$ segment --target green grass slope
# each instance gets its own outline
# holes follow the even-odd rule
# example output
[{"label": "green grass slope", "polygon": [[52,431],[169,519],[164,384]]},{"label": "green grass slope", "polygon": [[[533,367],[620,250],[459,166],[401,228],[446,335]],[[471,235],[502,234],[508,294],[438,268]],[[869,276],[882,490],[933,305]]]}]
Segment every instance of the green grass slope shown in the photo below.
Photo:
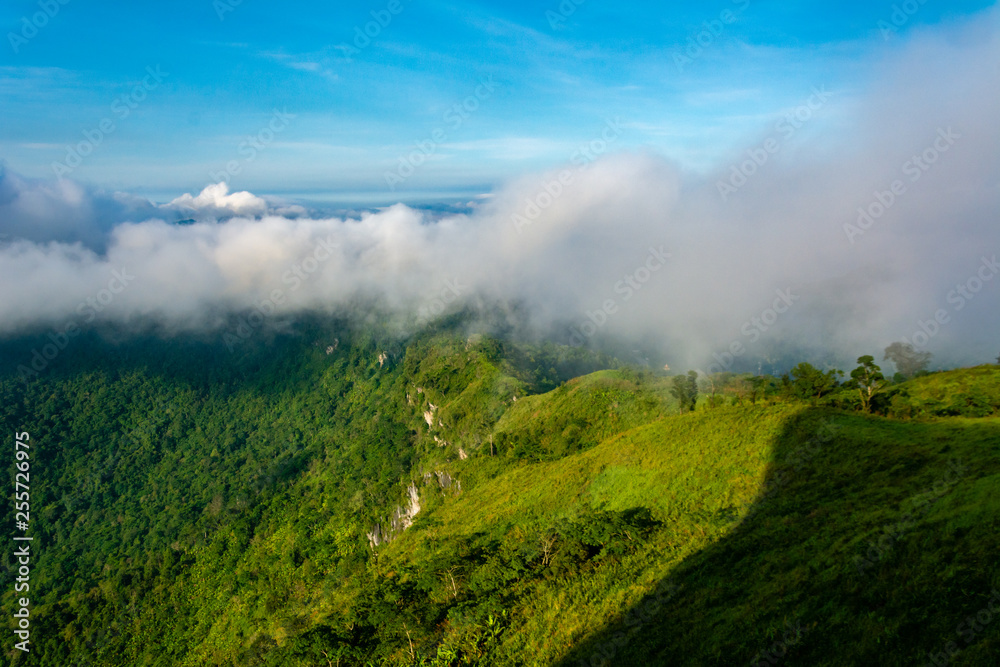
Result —
[{"label": "green grass slope", "polygon": [[[437,592],[443,606],[442,617],[457,628],[455,637],[447,630],[436,641],[447,647],[461,645],[464,614],[452,615],[452,610],[478,606],[492,594],[507,609],[510,628],[485,664],[551,664],[601,624],[639,601],[689,555],[725,536],[751,508],[764,481],[773,443],[795,408],[775,407],[763,411],[735,408],[660,420],[609,438],[589,450],[554,461],[518,466],[494,476],[472,470],[477,460],[456,471],[463,481],[463,492],[430,509],[405,535],[382,552],[383,567],[402,570],[414,563],[434,563],[442,571],[451,571],[455,581],[446,580]],[[718,449],[703,447],[706,440],[721,443]],[[552,556],[546,563],[545,546],[550,541]],[[614,528],[603,533],[595,525],[610,525]]]},{"label": "green grass slope", "polygon": [[[613,664],[768,664],[779,656],[786,665],[925,664],[953,641],[962,651],[960,664],[991,665],[1000,649],[1000,623],[983,623],[973,635],[959,633],[964,620],[988,608],[1000,578],[996,565],[1000,544],[997,528],[1000,517],[1000,421],[959,419],[933,423],[899,423],[877,418],[810,410],[788,419],[784,432],[772,443],[773,457],[761,493],[748,518],[715,543],[688,558],[668,576],[681,589],[667,601],[661,596],[647,597],[634,608],[654,605],[657,613],[636,624],[628,610],[571,652],[560,664],[570,665],[597,655],[614,656]],[[804,439],[817,419],[835,427],[828,438]]]},{"label": "green grass slope", "polygon": [[915,379],[893,388],[888,395],[888,412],[899,417],[928,418],[952,416],[982,417],[1000,414],[1000,367],[988,365],[933,374]]},{"label": "green grass slope", "polygon": [[[448,576],[428,599],[442,605],[438,632],[420,638],[447,658],[427,652],[431,664],[622,664],[771,664],[780,657],[786,664],[922,664],[955,642],[965,664],[990,664],[999,647],[1000,623],[961,627],[962,621],[986,608],[1000,580],[997,570],[1000,469],[1000,420],[959,418],[905,422],[792,404],[708,410],[681,417],[669,416],[604,438],[595,447],[557,459],[510,468],[475,459],[458,468],[464,491],[430,508],[411,530],[383,552],[384,565],[405,582],[429,579],[407,571],[415,563],[433,563]],[[503,417],[496,430],[543,439],[560,433],[572,388],[528,399]],[[465,637],[470,612],[488,591],[507,609],[507,629],[481,659]],[[936,374],[899,387],[919,396],[953,386],[967,387],[970,376],[984,388],[997,386],[998,368]],[[594,537],[591,525],[596,514],[604,523],[620,522],[620,533]],[[642,543],[630,537],[629,517],[648,512]],[[578,380],[580,387],[604,385],[608,372]],[[482,588],[485,577],[499,578],[508,588]]]},{"label": "green grass slope", "polygon": [[495,430],[495,449],[520,459],[539,461],[555,459],[589,448],[614,435],[659,418],[676,408],[676,400],[670,397],[668,379],[628,370],[607,370],[573,379],[547,394],[526,397],[504,413]]}]

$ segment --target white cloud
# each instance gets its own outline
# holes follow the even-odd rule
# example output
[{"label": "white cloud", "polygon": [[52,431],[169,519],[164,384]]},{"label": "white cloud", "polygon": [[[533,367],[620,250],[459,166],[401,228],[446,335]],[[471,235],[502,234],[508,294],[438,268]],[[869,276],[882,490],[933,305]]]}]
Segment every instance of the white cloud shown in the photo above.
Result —
[{"label": "white cloud", "polygon": [[166,207],[190,212],[198,216],[225,217],[229,215],[246,216],[254,216],[263,215],[267,210],[267,204],[265,200],[245,191],[228,194],[228,185],[223,182],[206,186],[199,195],[193,197],[187,193],[169,202]]}]

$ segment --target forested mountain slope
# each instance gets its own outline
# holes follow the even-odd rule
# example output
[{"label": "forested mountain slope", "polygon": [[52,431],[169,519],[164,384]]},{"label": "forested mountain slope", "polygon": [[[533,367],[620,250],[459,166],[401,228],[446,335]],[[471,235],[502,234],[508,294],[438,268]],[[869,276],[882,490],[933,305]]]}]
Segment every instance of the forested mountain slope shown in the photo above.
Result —
[{"label": "forested mountain slope", "polygon": [[[955,633],[964,619],[988,608],[995,588],[1000,477],[1000,369],[992,367],[936,374],[894,387],[880,417],[844,409],[846,394],[817,405],[777,397],[679,415],[668,379],[575,349],[507,342],[453,331],[402,339],[327,321],[300,324],[293,334],[250,340],[231,352],[221,341],[81,338],[38,377],[24,384],[13,369],[32,351],[32,340],[3,343],[0,418],[4,432],[29,431],[32,445],[33,623],[31,656],[5,648],[14,665],[330,665],[773,664],[914,664],[956,642],[963,664],[987,664],[1000,649],[1000,622],[982,622],[971,636]],[[0,580],[4,609],[13,609],[15,569],[7,555]],[[6,502],[3,518],[13,524],[13,502]]]}]

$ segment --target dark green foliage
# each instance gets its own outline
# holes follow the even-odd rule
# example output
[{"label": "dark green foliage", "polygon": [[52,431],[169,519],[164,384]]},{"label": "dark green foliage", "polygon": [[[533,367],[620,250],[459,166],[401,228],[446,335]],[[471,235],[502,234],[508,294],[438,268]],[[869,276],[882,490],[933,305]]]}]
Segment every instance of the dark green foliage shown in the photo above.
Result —
[{"label": "dark green foliage", "polygon": [[[81,341],[74,354],[27,386],[10,376],[2,380],[3,428],[31,431],[34,447],[32,498],[36,541],[48,545],[35,565],[39,591],[32,596],[37,611],[39,664],[66,665],[69,655],[98,664],[124,664],[141,655],[162,660],[197,645],[201,632],[196,623],[179,621],[201,608],[206,582],[190,568],[210,567],[213,589],[239,591],[271,614],[287,608],[292,599],[256,576],[265,563],[236,566],[253,540],[276,534],[286,526],[299,535],[298,546],[273,563],[308,578],[319,567],[348,573],[364,566],[363,530],[399,499],[398,484],[415,463],[400,370],[377,365],[378,343],[344,344],[329,357],[319,349],[348,332],[304,331],[300,335],[324,335],[313,345],[294,338],[263,343],[252,341],[237,355],[212,342],[188,345],[148,340],[128,343],[123,351],[96,341]],[[318,521],[347,530],[339,547],[306,538]],[[274,649],[264,636],[241,650],[239,662]],[[11,569],[0,574],[4,595],[10,596]],[[178,627],[169,641],[162,628]]]},{"label": "dark green foliage", "polygon": [[[522,347],[479,335],[465,340],[443,335],[414,339],[408,345],[333,323],[303,322],[293,336],[253,336],[230,349],[218,340],[183,341],[140,338],[114,346],[90,334],[27,385],[14,374],[0,377],[0,427],[30,431],[34,445],[32,500],[37,543],[48,545],[35,566],[33,650],[41,665],[202,664],[325,664],[327,658],[345,664],[395,652],[400,632],[419,637],[444,620],[449,608],[427,608],[423,590],[408,580],[381,575],[364,534],[402,502],[404,486],[421,464],[440,465],[455,458],[458,447],[478,448],[516,397],[526,398],[531,389],[515,375],[543,388],[579,370],[600,368],[609,362],[588,352],[550,345]],[[574,451],[589,445],[586,420],[577,419],[562,428],[563,450]],[[0,345],[5,368],[12,369],[31,354],[32,341]],[[488,632],[499,633],[504,609],[477,606]],[[13,570],[7,562],[0,573],[3,601],[11,602]],[[426,483],[420,488],[425,507],[440,502]],[[345,611],[332,601],[346,595],[358,601]],[[421,413],[436,405],[434,425],[428,428]],[[454,443],[443,449],[431,436]],[[326,621],[315,623],[317,605]]]},{"label": "dark green foliage", "polygon": [[791,369],[791,381],[786,384],[793,396],[803,399],[819,399],[835,390],[839,384],[838,378],[843,376],[843,371],[833,369],[826,372],[821,371],[808,363],[803,362]]},{"label": "dark green foliage", "polygon": [[681,414],[686,411],[694,411],[697,403],[698,393],[698,387],[697,383],[698,375],[696,371],[689,371],[687,376],[675,376],[673,379],[673,386],[671,393],[678,403]]}]

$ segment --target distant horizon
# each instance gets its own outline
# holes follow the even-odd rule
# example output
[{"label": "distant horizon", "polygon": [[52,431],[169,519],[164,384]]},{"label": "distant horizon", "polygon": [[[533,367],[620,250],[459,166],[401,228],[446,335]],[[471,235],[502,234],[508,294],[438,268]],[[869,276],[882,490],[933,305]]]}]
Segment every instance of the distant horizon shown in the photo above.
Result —
[{"label": "distant horizon", "polygon": [[[301,205],[340,209],[382,209],[400,204],[416,208],[430,207],[434,208],[466,203],[472,200],[484,201],[493,196],[492,192],[479,189],[465,190],[422,192],[418,191],[404,192],[389,196],[377,191],[357,192],[345,192],[333,190],[303,191],[255,191],[254,194],[269,199],[278,199]],[[185,194],[198,194],[182,189],[165,191],[135,192],[156,204],[166,204]]]}]

